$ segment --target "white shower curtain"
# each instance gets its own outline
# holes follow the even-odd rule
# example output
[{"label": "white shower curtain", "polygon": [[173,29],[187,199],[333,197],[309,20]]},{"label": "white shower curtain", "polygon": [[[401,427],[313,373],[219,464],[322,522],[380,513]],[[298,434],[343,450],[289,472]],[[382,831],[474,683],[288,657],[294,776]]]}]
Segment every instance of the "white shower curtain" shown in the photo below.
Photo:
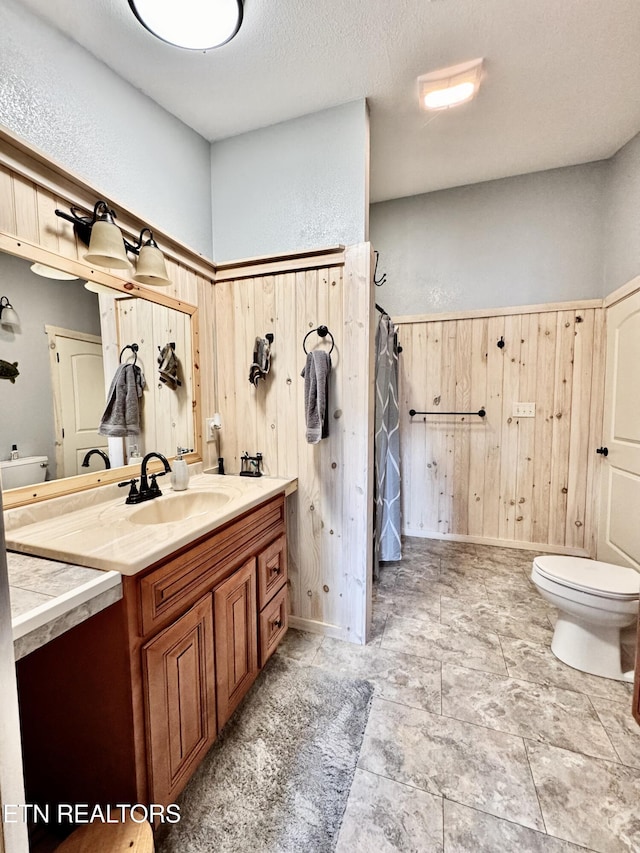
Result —
[{"label": "white shower curtain", "polygon": [[375,549],[376,553],[374,576],[378,578],[378,561],[393,561],[401,559],[400,461],[398,389],[398,359],[396,330],[390,317],[384,313],[379,322],[376,334],[376,348],[375,453],[376,507]]}]

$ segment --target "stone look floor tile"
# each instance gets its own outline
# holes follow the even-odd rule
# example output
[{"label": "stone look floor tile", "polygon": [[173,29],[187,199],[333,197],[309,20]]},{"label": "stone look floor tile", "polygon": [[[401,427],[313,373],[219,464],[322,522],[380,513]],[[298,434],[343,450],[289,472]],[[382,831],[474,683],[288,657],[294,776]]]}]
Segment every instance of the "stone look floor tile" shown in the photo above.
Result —
[{"label": "stone look floor tile", "polygon": [[516,678],[559,687],[605,698],[617,698],[623,700],[631,695],[630,686],[622,682],[606,679],[576,670],[563,663],[554,656],[549,646],[506,637],[500,637],[509,676]]},{"label": "stone look floor tile", "polygon": [[395,589],[402,588],[412,592],[416,595],[424,596],[428,600],[443,595],[456,597],[466,600],[488,600],[487,591],[482,579],[464,577],[451,574],[446,576],[439,573],[428,574],[429,570],[425,570],[419,574],[412,574],[408,572],[399,574]]},{"label": "stone look floor tile", "polygon": [[445,796],[535,829],[544,829],[541,815],[526,757],[524,744],[521,738],[374,698],[358,764],[359,768],[420,788],[432,794]]},{"label": "stone look floor tile", "polygon": [[443,625],[435,621],[420,621],[398,617],[392,614],[388,617],[381,648],[446,662],[462,665],[475,669],[507,675],[499,638],[494,634],[484,630],[474,631],[465,630],[452,625]]},{"label": "stone look floor tile", "polygon": [[318,635],[312,633],[289,628],[285,636],[278,647],[277,653],[283,656],[307,665],[311,664],[324,639],[323,635]]},{"label": "stone look floor tile", "polygon": [[374,615],[378,609],[388,614],[393,613],[405,617],[420,620],[439,621],[441,611],[441,600],[439,595],[426,597],[419,595],[412,591],[399,587],[389,590],[379,591],[373,604]]},{"label": "stone look floor tile", "polygon": [[442,673],[442,714],[511,734],[552,744],[616,762],[617,756],[605,731],[587,696],[576,692],[471,670],[445,664]]},{"label": "stone look floor tile", "polygon": [[445,799],[444,804],[444,830],[445,850],[449,853],[589,853],[584,846],[578,846],[542,833]]},{"label": "stone look floor tile", "polygon": [[628,766],[640,769],[640,727],[634,718],[631,709],[631,703],[627,701],[613,701],[596,697],[591,697],[591,701],[601,722],[608,734],[619,758],[622,763]]},{"label": "stone look floor tile", "polygon": [[501,635],[550,644],[553,632],[545,609],[538,609],[529,602],[506,596],[492,601],[462,601],[457,598],[442,596],[440,600],[440,617],[443,624],[455,625],[469,629],[484,629]]},{"label": "stone look floor tile", "polygon": [[381,643],[385,628],[388,614],[386,610],[379,609],[374,606],[372,616],[372,621],[370,635],[366,646],[372,646],[379,647]]},{"label": "stone look floor tile", "polygon": [[314,665],[340,675],[369,680],[375,687],[376,695],[381,698],[437,713],[441,713],[441,666],[439,662],[368,646],[348,646],[342,641],[326,638],[314,660]]},{"label": "stone look floor tile", "polygon": [[640,820],[638,816],[638,804],[640,800],[640,771],[618,764],[603,761],[551,746],[527,741],[526,745],[533,776],[548,833],[578,844],[582,844],[602,853],[614,853],[640,850]]},{"label": "stone look floor tile", "polygon": [[356,770],[335,853],[394,853],[443,853],[442,809],[442,799],[425,792],[361,770]]}]

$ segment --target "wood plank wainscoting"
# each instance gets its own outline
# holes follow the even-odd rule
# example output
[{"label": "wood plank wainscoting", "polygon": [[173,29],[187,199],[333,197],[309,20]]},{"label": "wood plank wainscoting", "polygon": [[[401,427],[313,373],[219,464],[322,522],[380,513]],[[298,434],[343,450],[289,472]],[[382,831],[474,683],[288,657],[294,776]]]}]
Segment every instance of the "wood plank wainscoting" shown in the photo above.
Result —
[{"label": "wood plank wainscoting", "polygon": [[[288,503],[289,566],[292,625],[359,643],[365,642],[370,602],[370,581],[372,529],[373,377],[373,288],[371,284],[371,246],[367,243],[289,259],[259,259],[249,265],[227,264],[218,266],[214,291],[216,324],[215,349],[218,371],[218,399],[223,421],[220,447],[228,470],[239,471],[241,453],[263,452],[265,472],[298,478],[298,491]],[[306,443],[302,371],[306,358],[302,345],[305,334],[324,323],[335,339],[329,388],[329,438],[314,446]],[[247,380],[256,336],[274,333],[271,370],[265,381],[254,387]],[[315,333],[307,341],[307,350],[324,345]]]},{"label": "wood plank wainscoting", "polygon": [[[601,441],[604,361],[602,302],[595,300],[568,304],[546,305],[455,314],[396,318],[403,351],[400,360],[401,445],[403,492],[403,531],[406,535],[458,539],[541,549],[552,545],[555,551],[595,556],[598,458],[595,451]],[[474,412],[484,406],[487,417],[430,415],[409,416],[409,410]],[[514,417],[514,402],[535,403],[535,418]],[[504,348],[496,345],[503,338]]]}]

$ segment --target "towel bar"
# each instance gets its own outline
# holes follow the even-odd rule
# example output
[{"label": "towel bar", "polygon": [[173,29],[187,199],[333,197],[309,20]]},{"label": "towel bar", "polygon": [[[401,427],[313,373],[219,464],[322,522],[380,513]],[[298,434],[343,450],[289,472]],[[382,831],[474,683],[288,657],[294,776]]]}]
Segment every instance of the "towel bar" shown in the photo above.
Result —
[{"label": "towel bar", "polygon": [[412,418],[415,414],[421,415],[475,415],[483,418],[486,416],[486,412],[484,408],[482,408],[477,411],[473,412],[436,411],[417,411],[414,409],[410,409],[409,413]]}]

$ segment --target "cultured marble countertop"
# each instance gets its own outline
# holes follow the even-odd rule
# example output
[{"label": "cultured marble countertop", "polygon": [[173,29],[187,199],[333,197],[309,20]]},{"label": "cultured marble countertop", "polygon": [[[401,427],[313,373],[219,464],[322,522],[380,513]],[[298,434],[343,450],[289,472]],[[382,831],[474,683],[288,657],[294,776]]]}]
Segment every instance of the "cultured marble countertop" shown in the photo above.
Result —
[{"label": "cultured marble countertop", "polygon": [[19,553],[7,552],[7,557],[15,658],[19,659],[114,603],[122,597],[122,582],[120,573],[113,571],[107,572]]},{"label": "cultured marble countertop", "polygon": [[[7,549],[105,571],[115,571],[125,575],[132,575],[280,493],[288,494],[295,490],[298,481],[290,478],[225,476],[199,473],[191,477],[189,490],[175,493],[170,489],[163,490],[162,496],[140,504],[126,505],[124,491],[113,485],[4,511]],[[150,512],[161,512],[166,516],[162,523],[140,522]],[[193,502],[197,496],[196,506],[187,517],[180,517],[181,501]],[[205,501],[209,499],[219,501],[212,510]]]}]

